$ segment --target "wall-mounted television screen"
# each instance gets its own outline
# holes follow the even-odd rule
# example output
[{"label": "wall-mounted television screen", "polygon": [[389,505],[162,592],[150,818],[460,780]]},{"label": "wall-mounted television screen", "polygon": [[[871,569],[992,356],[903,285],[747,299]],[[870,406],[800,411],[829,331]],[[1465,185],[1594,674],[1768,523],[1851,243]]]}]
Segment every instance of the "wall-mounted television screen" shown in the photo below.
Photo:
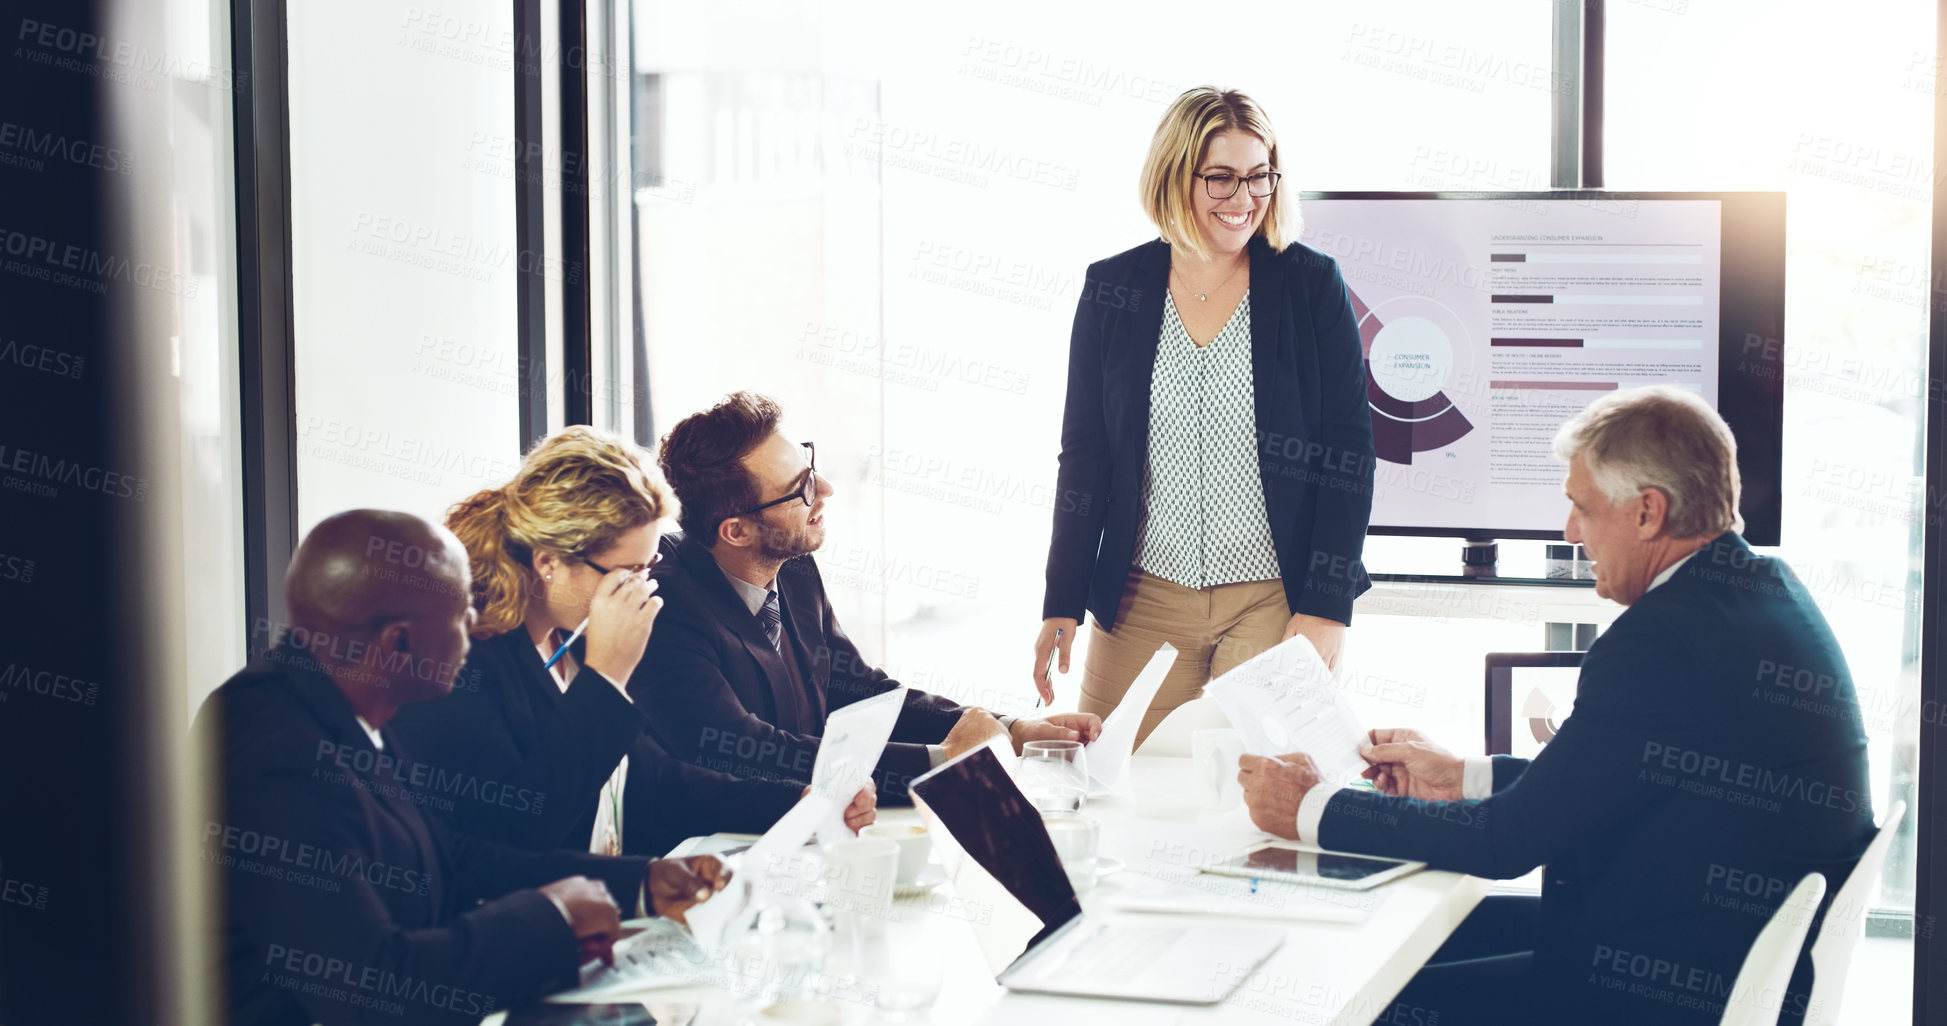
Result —
[{"label": "wall-mounted television screen", "polygon": [[1618,389],[1659,383],[1694,390],[1721,412],[1738,440],[1745,536],[1753,544],[1776,545],[1779,533],[1784,339],[1785,194],[1555,191],[1512,193],[1304,193],[1300,241],[1337,261],[1348,285],[1366,359],[1368,394],[1377,452],[1372,533],[1480,538],[1560,539],[1569,505],[1561,490],[1566,469],[1550,451],[1556,428],[1597,397]]}]

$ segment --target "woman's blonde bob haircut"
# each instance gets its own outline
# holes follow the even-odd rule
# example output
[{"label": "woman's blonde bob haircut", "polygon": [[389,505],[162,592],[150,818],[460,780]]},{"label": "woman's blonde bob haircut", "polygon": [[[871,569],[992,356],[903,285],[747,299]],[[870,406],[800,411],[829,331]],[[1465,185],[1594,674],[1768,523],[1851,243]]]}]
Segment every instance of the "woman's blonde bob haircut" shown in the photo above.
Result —
[{"label": "woman's blonde bob haircut", "polygon": [[[1139,185],[1142,207],[1167,244],[1207,258],[1203,235],[1195,220],[1193,189],[1200,187],[1195,175],[1213,136],[1235,129],[1257,136],[1266,146],[1272,171],[1280,168],[1278,145],[1269,118],[1257,103],[1242,92],[1200,85],[1181,94],[1164,113],[1150,145]],[[1265,215],[1256,233],[1277,252],[1296,235],[1299,223],[1296,205],[1286,200],[1292,190],[1282,183],[1269,199]]]},{"label": "woman's blonde bob haircut", "polygon": [[540,592],[533,567],[534,552],[545,549],[573,557],[597,553],[613,545],[622,534],[674,512],[674,500],[652,471],[647,453],[626,440],[577,424],[541,440],[530,450],[513,479],[502,487],[485,489],[448,509],[446,524],[463,543],[471,564],[473,603],[478,616],[473,635],[486,639],[512,630],[524,621],[530,596]]}]

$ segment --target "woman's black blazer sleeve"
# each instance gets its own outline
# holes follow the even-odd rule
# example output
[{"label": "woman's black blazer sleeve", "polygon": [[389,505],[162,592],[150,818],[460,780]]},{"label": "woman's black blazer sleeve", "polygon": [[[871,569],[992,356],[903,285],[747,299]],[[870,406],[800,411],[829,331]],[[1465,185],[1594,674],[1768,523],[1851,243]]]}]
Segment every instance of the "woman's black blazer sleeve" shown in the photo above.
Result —
[{"label": "woman's black blazer sleeve", "polygon": [[1113,307],[1099,299],[1106,288],[1111,294],[1120,287],[1105,279],[1103,263],[1090,266],[1071,332],[1051,541],[1046,571],[1043,618],[1066,617],[1082,620],[1106,518],[1111,474],[1111,456],[1103,403],[1102,338],[1105,318]]},{"label": "woman's black blazer sleeve", "polygon": [[[450,696],[403,709],[391,723],[410,755],[458,786],[447,819],[465,833],[534,850],[587,847],[577,828],[592,824],[591,813],[602,787],[644,728],[643,715],[599,673],[583,667],[545,716],[537,716],[526,689],[530,674],[553,688],[520,627],[513,632],[475,643],[459,685]],[[536,665],[522,666],[523,656]]]},{"label": "woman's black blazer sleeve", "polygon": [[1315,354],[1320,408],[1315,434],[1318,445],[1303,449],[1311,486],[1310,550],[1304,567],[1282,566],[1292,610],[1349,624],[1355,599],[1372,586],[1361,558],[1372,506],[1375,457],[1363,349],[1349,291],[1334,259],[1302,248],[1294,253],[1308,293],[1305,307],[1310,311],[1309,338]]}]

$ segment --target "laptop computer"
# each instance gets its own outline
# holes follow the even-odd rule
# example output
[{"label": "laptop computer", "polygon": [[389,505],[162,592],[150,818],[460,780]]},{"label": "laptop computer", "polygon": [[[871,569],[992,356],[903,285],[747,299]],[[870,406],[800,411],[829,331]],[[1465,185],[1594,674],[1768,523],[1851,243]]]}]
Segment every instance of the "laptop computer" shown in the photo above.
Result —
[{"label": "laptop computer", "polygon": [[1021,793],[993,748],[983,746],[945,763],[911,783],[924,815],[953,839],[966,854],[953,877],[961,899],[994,910],[974,931],[1001,985],[1021,992],[1194,1004],[1218,1004],[1285,941],[1285,930],[1227,925],[1189,925],[1105,919],[1083,912],[1035,806]]}]

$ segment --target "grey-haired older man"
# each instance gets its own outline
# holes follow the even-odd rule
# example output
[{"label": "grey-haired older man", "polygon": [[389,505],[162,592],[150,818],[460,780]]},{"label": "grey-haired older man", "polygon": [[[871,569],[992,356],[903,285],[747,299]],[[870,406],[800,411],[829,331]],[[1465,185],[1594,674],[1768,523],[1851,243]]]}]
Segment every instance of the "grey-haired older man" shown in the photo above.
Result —
[{"label": "grey-haired older man", "polygon": [[[1698,395],[1681,389],[1658,387],[1615,392],[1593,403],[1559,430],[1554,450],[1568,464],[1566,540],[1584,544],[1594,562],[1598,594],[1629,607],[1590,648],[1583,661],[1573,713],[1537,758],[1457,758],[1411,730],[1376,730],[1368,757],[1377,791],[1324,788],[1309,757],[1246,758],[1240,774],[1254,821],[1267,831],[1339,850],[1423,860],[1436,867],[1507,880],[1545,866],[1540,897],[1488,898],[1452,936],[1379,1022],[1490,1022],[1717,1023],[1750,943],[1795,884],[1808,873],[1821,872],[1836,891],[1873,834],[1865,740],[1851,678],[1836,639],[1805,588],[1783,561],[1754,553],[1738,534],[1736,446],[1728,426]],[[1806,1012],[1810,964],[1803,959],[1781,1004],[1780,1022],[1797,1023]]]}]

